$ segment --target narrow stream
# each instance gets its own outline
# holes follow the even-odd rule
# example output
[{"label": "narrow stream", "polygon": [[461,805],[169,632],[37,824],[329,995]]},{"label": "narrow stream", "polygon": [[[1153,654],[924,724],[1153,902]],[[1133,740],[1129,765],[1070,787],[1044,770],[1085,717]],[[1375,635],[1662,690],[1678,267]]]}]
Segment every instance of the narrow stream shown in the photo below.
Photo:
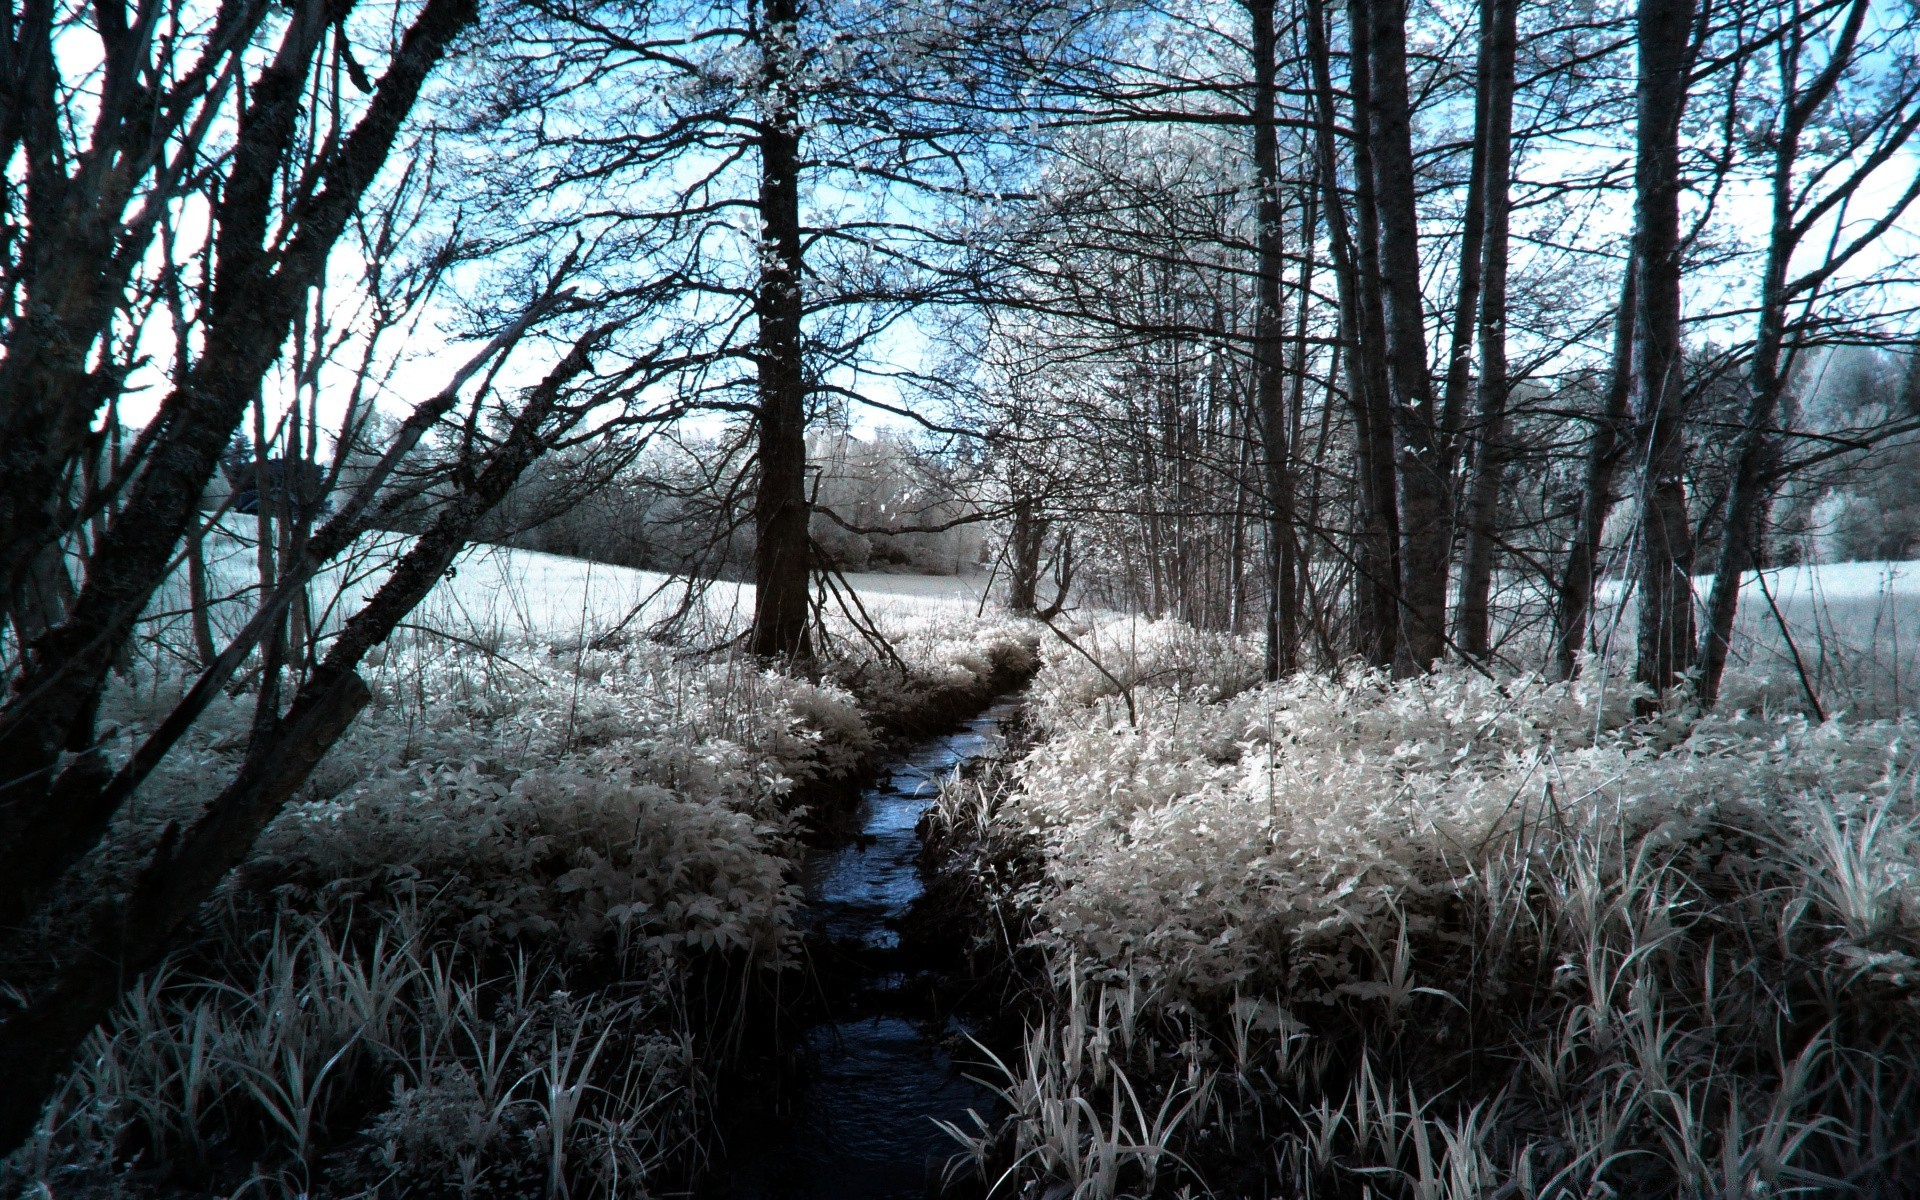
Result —
[{"label": "narrow stream", "polygon": [[926,984],[902,953],[898,923],[922,891],[918,823],[955,767],[1002,750],[1001,726],[1018,710],[1019,701],[1005,698],[954,732],[915,744],[859,800],[859,833],[845,845],[816,854],[805,869],[806,922],[830,1017],[806,1031],[801,1070],[785,1095],[770,1099],[760,1120],[729,1133],[720,1195],[738,1200],[922,1200],[937,1188],[943,1166],[958,1147],[932,1123],[935,1117],[972,1129],[968,1109],[992,1117],[994,1094],[964,1077],[938,1043],[957,1027],[939,1027],[931,1016]]}]

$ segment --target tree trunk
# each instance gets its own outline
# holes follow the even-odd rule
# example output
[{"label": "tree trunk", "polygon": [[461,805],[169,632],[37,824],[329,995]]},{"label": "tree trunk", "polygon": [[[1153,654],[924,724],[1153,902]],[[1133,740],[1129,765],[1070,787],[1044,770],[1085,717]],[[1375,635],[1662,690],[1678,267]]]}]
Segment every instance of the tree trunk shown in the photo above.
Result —
[{"label": "tree trunk", "polygon": [[[1727,506],[1720,555],[1709,600],[1707,625],[1701,636],[1699,694],[1702,707],[1712,707],[1717,700],[1730,649],[1742,577],[1757,564],[1757,549],[1773,484],[1781,439],[1773,431],[1785,385],[1781,362],[1786,339],[1787,272],[1797,245],[1795,201],[1797,155],[1805,126],[1831,94],[1852,57],[1870,0],[1854,0],[1826,64],[1802,93],[1789,92],[1774,147],[1769,252],[1760,287],[1759,315],[1748,381],[1749,400]],[[1797,66],[1805,40],[1797,30],[1786,51],[1788,66]]]},{"label": "tree trunk", "polygon": [[72,575],[69,571],[63,546],[57,543],[42,548],[32,556],[20,580],[9,609],[17,643],[24,652],[32,653],[30,644],[60,623],[75,597]]},{"label": "tree trunk", "polygon": [[43,652],[15,681],[15,695],[0,712],[0,760],[17,771],[0,782],[0,880],[12,881],[12,864],[44,857],[39,848],[62,842],[72,820],[52,793],[60,788],[53,770],[64,750],[85,750],[93,741],[94,714],[105,675],[130,636],[141,611],[172,568],[174,552],[197,518],[199,500],[261,380],[279,355],[301,298],[324,270],[328,253],[382,166],[426,76],[476,14],[473,0],[427,0],[407,30],[361,119],[313,176],[325,183],[290,216],[289,231],[270,248],[265,241],[280,195],[280,171],[292,149],[305,79],[328,27],[318,8],[303,8],[288,26],[276,58],[255,77],[229,159],[233,165],[213,212],[216,263],[206,311],[204,352],[162,404],[158,435],[89,562],[85,582],[62,623],[41,640]]},{"label": "tree trunk", "polygon": [[1008,549],[1009,567],[1008,609],[1018,615],[1032,615],[1038,610],[1038,592],[1043,544],[1049,523],[1037,514],[1035,501],[1028,497],[1021,497],[1014,502]]},{"label": "tree trunk", "polygon": [[[51,987],[30,997],[0,1028],[0,1157],[29,1137],[51,1092],[89,1033],[108,1016],[128,987],[176,946],[183,929],[223,877],[243,860],[260,833],[289,800],[371,697],[355,670],[369,649],[383,641],[442,578],[479,523],[545,448],[544,432],[567,385],[589,368],[589,351],[604,335],[604,329],[586,333],[530,394],[502,444],[464,492],[447,502],[365,605],[345,624],[323,661],[300,688],[283,717],[264,690],[253,736],[238,774],[187,828],[171,827],[125,897],[108,900],[97,909],[83,948],[65,961]],[[74,786],[71,768],[59,777],[59,785]]]},{"label": "tree trunk", "polygon": [[1463,439],[1468,393],[1472,383],[1471,362],[1485,269],[1485,242],[1488,235],[1488,158],[1495,74],[1492,16],[1487,0],[1481,0],[1475,71],[1475,120],[1462,222],[1461,245],[1447,357],[1444,364],[1440,422],[1447,473],[1453,478],[1465,453]]},{"label": "tree trunk", "polygon": [[1407,674],[1429,669],[1445,652],[1447,588],[1451,546],[1451,485],[1441,447],[1428,361],[1419,257],[1406,56],[1406,0],[1354,0],[1366,15],[1368,34],[1370,134],[1380,235],[1379,274],[1385,309],[1385,357],[1389,375],[1399,481],[1400,563],[1400,631],[1394,663],[1397,672]]},{"label": "tree trunk", "polygon": [[801,344],[803,256],[799,212],[799,116],[792,77],[797,0],[764,0],[760,35],[765,111],[757,132],[761,159],[760,214],[763,236],[756,308],[758,323],[758,484],[754,507],[756,601],[750,641],[752,653],[790,661],[810,657],[809,616],[810,565],[809,508],[805,491],[807,393]]},{"label": "tree trunk", "polygon": [[205,538],[213,522],[198,522],[189,535],[187,548],[190,606],[189,617],[199,668],[204,669],[212,664],[218,654],[211,627],[211,600],[205,554]]},{"label": "tree trunk", "polygon": [[1579,655],[1586,643],[1604,525],[1618,497],[1614,494],[1616,475],[1630,441],[1627,430],[1631,384],[1631,354],[1637,278],[1637,254],[1629,252],[1615,321],[1614,344],[1606,388],[1588,446],[1580,503],[1566,568],[1556,588],[1552,677],[1563,681],[1574,677]]},{"label": "tree trunk", "polygon": [[[1631,377],[1633,409],[1643,464],[1640,489],[1641,575],[1636,680],[1660,696],[1682,682],[1694,664],[1693,544],[1686,489],[1685,427],[1687,403],[1681,347],[1680,178],[1680,122],[1687,98],[1692,58],[1693,0],[1640,0],[1637,31],[1639,68],[1635,186],[1637,282]],[[1641,701],[1642,710],[1657,707],[1658,699]]]},{"label": "tree trunk", "polygon": [[1258,189],[1257,306],[1255,329],[1255,387],[1268,503],[1266,677],[1273,681],[1297,668],[1298,610],[1294,549],[1293,483],[1289,453],[1290,422],[1286,395],[1285,340],[1281,287],[1284,258],[1279,170],[1276,43],[1273,0],[1249,0],[1254,78],[1253,134],[1256,185]]},{"label": "tree trunk", "polygon": [[1397,500],[1393,482],[1392,437],[1382,354],[1381,312],[1378,300],[1377,231],[1364,99],[1368,72],[1364,21],[1349,7],[1353,46],[1349,62],[1356,113],[1352,125],[1354,156],[1354,201],[1351,215],[1340,189],[1334,133],[1338,125],[1325,16],[1321,0],[1307,0],[1309,52],[1316,100],[1316,168],[1333,255],[1340,309],[1349,407],[1355,424],[1356,506],[1352,559],[1354,574],[1353,651],[1372,666],[1389,666],[1394,659],[1399,572]]},{"label": "tree trunk", "polygon": [[1509,389],[1506,332],[1512,116],[1516,44],[1517,0],[1481,0],[1482,75],[1478,87],[1483,115],[1480,159],[1485,223],[1478,331],[1481,364],[1476,399],[1477,452],[1464,516],[1465,536],[1456,621],[1456,640],[1462,654],[1482,662],[1491,656],[1490,590],[1498,530],[1498,506],[1510,455],[1506,440],[1506,412]]},{"label": "tree trunk", "polygon": [[[16,695],[0,716],[0,760],[20,770],[0,785],[0,906],[27,910],[60,871],[97,842],[125,791],[115,792],[99,754],[90,752],[102,676],[126,645],[141,610],[170,569],[179,540],[196,524],[199,497],[261,377],[278,355],[299,299],[324,268],[326,255],[384,160],[425,76],[475,13],[468,0],[428,0],[408,30],[359,123],[312,175],[319,185],[288,218],[287,236],[270,250],[264,244],[269,211],[283,197],[275,181],[293,140],[304,71],[327,28],[314,8],[302,8],[290,25],[275,61],[257,75],[229,160],[234,164],[213,210],[216,254],[205,328],[206,350],[165,400],[150,450],[88,562],[87,582],[62,624],[45,639],[45,653],[16,680]],[[81,751],[55,774],[62,750]]]}]

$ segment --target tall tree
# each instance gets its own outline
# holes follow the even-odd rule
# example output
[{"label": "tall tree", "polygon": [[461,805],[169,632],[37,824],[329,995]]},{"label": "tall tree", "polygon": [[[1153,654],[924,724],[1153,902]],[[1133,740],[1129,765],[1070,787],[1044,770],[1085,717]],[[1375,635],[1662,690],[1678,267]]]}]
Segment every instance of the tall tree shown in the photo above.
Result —
[{"label": "tall tree", "polygon": [[1634,270],[1634,313],[1629,392],[1641,465],[1639,485],[1640,587],[1636,681],[1661,695],[1681,682],[1694,663],[1693,536],[1687,496],[1686,449],[1687,390],[1682,350],[1681,129],[1697,46],[1694,0],[1639,0],[1635,41],[1637,57]]},{"label": "tall tree", "polygon": [[756,351],[758,484],[754,503],[756,596],[750,644],[756,654],[792,659],[809,655],[810,544],[806,470],[807,386],[802,338],[804,257],[802,253],[799,103],[795,76],[800,67],[799,0],[764,0],[754,12],[762,72],[755,137],[760,159],[759,219],[763,234],[755,302],[758,330]]},{"label": "tall tree", "polygon": [[1587,640],[1606,522],[1617,500],[1618,473],[1633,443],[1629,426],[1633,336],[1639,263],[1630,245],[1613,322],[1613,348],[1600,401],[1584,453],[1571,541],[1564,569],[1554,582],[1553,641],[1549,670],[1554,679],[1572,679]]},{"label": "tall tree", "polygon": [[[1701,703],[1709,708],[1716,702],[1728,660],[1743,578],[1756,564],[1768,499],[1780,482],[1786,437],[1777,426],[1795,359],[1834,317],[1814,318],[1812,304],[1853,260],[1871,251],[1920,196],[1920,173],[1911,173],[1869,219],[1862,191],[1909,145],[1920,125],[1920,81],[1903,72],[1886,77],[1877,96],[1860,96],[1840,119],[1821,123],[1843,79],[1855,68],[1861,53],[1878,54],[1882,47],[1861,45],[1872,5],[1866,0],[1853,0],[1843,6],[1790,11],[1777,35],[1778,48],[1770,57],[1778,76],[1776,118],[1770,134],[1769,209],[1765,257],[1757,289],[1755,329],[1746,370],[1746,400],[1720,538],[1720,549],[1699,646]],[[1831,222],[1824,255],[1795,272],[1802,245]],[[1889,21],[1881,34],[1900,34],[1901,22]]]},{"label": "tall tree", "polygon": [[1315,170],[1322,196],[1322,219],[1328,229],[1335,271],[1347,399],[1354,425],[1357,527],[1350,552],[1354,568],[1354,648],[1363,660],[1380,667],[1394,662],[1399,635],[1400,569],[1400,529],[1391,408],[1384,350],[1384,319],[1379,290],[1378,235],[1366,100],[1368,71],[1365,23],[1350,21],[1349,70],[1353,109],[1350,138],[1353,162],[1351,207],[1342,192],[1335,136],[1340,124],[1332,77],[1328,18],[1321,0],[1307,0],[1306,27],[1314,103]]},{"label": "tall tree", "polygon": [[1399,485],[1401,619],[1394,666],[1401,671],[1426,670],[1443,655],[1446,645],[1446,609],[1451,550],[1451,482],[1438,419],[1427,347],[1425,302],[1422,294],[1407,52],[1407,12],[1405,0],[1352,0],[1365,21],[1368,64],[1366,108],[1380,236],[1379,277],[1385,316],[1384,352],[1389,377]]},{"label": "tall tree", "polygon": [[1290,456],[1290,408],[1287,398],[1288,374],[1282,288],[1284,265],[1282,182],[1280,174],[1277,39],[1273,0],[1249,0],[1253,77],[1253,154],[1257,194],[1256,241],[1257,304],[1254,333],[1255,391],[1264,466],[1267,516],[1267,606],[1265,667],[1268,679],[1277,679],[1297,666],[1298,612],[1294,486]]},{"label": "tall tree", "polygon": [[[10,768],[0,787],[0,914],[27,911],[56,875],[93,844],[112,810],[108,771],[94,735],[95,711],[106,674],[155,590],[172,569],[175,548],[195,520],[200,497],[268,370],[279,356],[303,296],[319,281],[331,250],[387,156],[428,74],[475,15],[473,0],[426,0],[408,27],[358,122],[327,144],[316,162],[297,163],[303,92],[346,8],[310,0],[289,14],[271,60],[252,79],[210,214],[212,260],[201,352],[168,395],[139,455],[108,488],[116,508],[86,562],[85,583],[60,621],[26,648],[0,719],[0,757]],[[67,482],[84,445],[55,431],[89,426],[108,393],[125,386],[125,367],[107,360],[105,373],[76,370],[70,343],[46,360],[43,286],[75,287],[58,255],[35,242],[42,232],[57,239],[65,223],[117,225],[129,198],[118,184],[88,193],[75,189],[86,178],[118,179],[98,163],[123,153],[116,145],[94,146],[70,176],[63,168],[50,72],[54,40],[66,32],[40,21],[24,32],[20,93],[32,92],[48,140],[31,153],[25,209],[72,209],[62,220],[35,225],[18,258],[28,295],[7,326],[10,385],[0,399],[0,418],[21,434],[9,451],[52,454],[56,469],[33,468],[7,480],[17,493],[8,534],[7,570],[17,579],[38,554],[106,495],[68,503]],[[147,20],[133,33],[109,22],[108,60],[132,73],[145,55],[189,52]],[[220,21],[206,35],[205,53],[232,74],[243,66],[230,41],[243,33]],[[83,360],[120,308],[89,312],[75,333]],[[187,130],[196,158],[202,129]],[[99,275],[85,275],[84,291],[102,285]],[[94,126],[121,137],[114,123]],[[33,362],[55,363],[36,375]]]},{"label": "tall tree", "polygon": [[[1465,531],[1455,623],[1457,645],[1462,654],[1482,661],[1491,654],[1490,592],[1498,533],[1498,507],[1508,461],[1506,438],[1508,389],[1507,321],[1513,105],[1518,0],[1481,0],[1481,46],[1475,167],[1479,174],[1484,232],[1478,240],[1480,251],[1477,327],[1480,359],[1473,427],[1475,454],[1461,522]],[[1462,353],[1457,349],[1449,371],[1459,369]],[[1456,312],[1456,328],[1465,321],[1466,313]],[[1448,380],[1450,394],[1455,384],[1451,373]],[[1475,216],[1469,204],[1468,222]]]}]

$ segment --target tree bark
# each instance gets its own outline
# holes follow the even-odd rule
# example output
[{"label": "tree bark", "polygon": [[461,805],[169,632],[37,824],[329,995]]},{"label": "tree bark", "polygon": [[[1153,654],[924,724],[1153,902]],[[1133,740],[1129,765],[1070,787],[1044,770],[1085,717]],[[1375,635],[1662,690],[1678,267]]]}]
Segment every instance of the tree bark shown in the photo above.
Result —
[{"label": "tree bark", "polygon": [[1038,608],[1038,592],[1043,546],[1049,523],[1037,514],[1035,501],[1029,497],[1021,497],[1014,500],[1008,547],[1009,567],[1008,609],[1017,615],[1033,616]]},{"label": "tree bark", "polygon": [[197,522],[189,536],[187,545],[190,607],[189,620],[198,662],[197,667],[204,669],[212,664],[217,655],[211,624],[211,599],[205,553],[206,534],[215,526],[211,520],[204,523]]},{"label": "tree bark", "polygon": [[1556,587],[1552,677],[1559,680],[1573,679],[1587,638],[1604,527],[1617,497],[1614,490],[1618,469],[1631,443],[1628,426],[1633,324],[1636,310],[1637,254],[1629,252],[1615,321],[1614,342],[1607,384],[1588,445],[1578,514],[1565,570]]},{"label": "tree bark", "polygon": [[1680,125],[1687,98],[1692,63],[1694,0],[1639,0],[1637,35],[1638,65],[1635,244],[1638,274],[1632,359],[1632,402],[1642,460],[1640,491],[1641,577],[1640,612],[1635,679],[1655,695],[1640,702],[1643,711],[1658,707],[1658,698],[1684,681],[1694,664],[1693,538],[1687,503],[1685,433],[1687,402],[1681,344]]},{"label": "tree bark", "polygon": [[799,209],[799,116],[793,78],[798,0],[764,0],[759,40],[763,62],[764,113],[756,133],[762,163],[759,208],[763,232],[760,275],[755,303],[758,326],[758,483],[755,501],[755,609],[750,639],[752,653],[789,661],[810,657],[809,616],[810,566],[809,507],[805,491],[807,391],[802,351],[803,267]]},{"label": "tree bark", "polygon": [[41,638],[39,654],[16,679],[13,695],[0,713],[0,761],[11,767],[0,788],[0,908],[11,890],[61,870],[94,842],[102,815],[61,797],[88,793],[102,769],[93,741],[94,714],[104,677],[146,604],[172,567],[175,549],[197,519],[200,497],[267,370],[278,357],[302,296],[325,269],[327,255],[385,160],[426,76],[475,15],[475,0],[425,0],[360,121],[309,177],[313,189],[296,198],[280,219],[288,233],[270,249],[265,240],[277,206],[287,202],[275,184],[295,138],[302,88],[326,29],[320,8],[304,8],[290,24],[275,58],[256,78],[237,135],[228,182],[214,209],[216,257],[203,354],[161,406],[161,432],[89,562],[86,581],[62,624]]},{"label": "tree bark", "polygon": [[[0,359],[0,595],[11,594],[42,549],[58,540],[72,511],[66,488],[68,466],[83,451],[100,405],[115,387],[112,368],[91,370],[88,361],[110,326],[130,276],[151,247],[153,230],[168,204],[155,201],[182,190],[200,155],[207,127],[200,117],[223,98],[230,60],[245,49],[270,6],[244,0],[223,0],[200,44],[200,55],[156,94],[150,81],[168,76],[168,66],[153,63],[156,22],[127,22],[116,5],[94,23],[102,58],[86,147],[68,147],[60,127],[61,85],[54,59],[61,7],[46,0],[28,0],[0,36],[15,39],[0,58],[0,162],[20,157],[26,187],[21,189],[26,221],[5,240],[17,240],[21,310],[33,316],[8,324],[6,356]],[[305,42],[316,20],[321,30],[346,11],[332,0],[307,0],[314,19],[291,21],[283,43]],[[143,193],[148,200],[136,214],[127,210]]]},{"label": "tree bark", "polygon": [[1267,499],[1267,612],[1265,678],[1274,681],[1297,668],[1298,609],[1289,414],[1286,394],[1285,337],[1281,289],[1284,254],[1279,171],[1277,53],[1273,0],[1249,0],[1247,7],[1252,23],[1251,47],[1254,72],[1253,135],[1257,206],[1257,296],[1255,330],[1255,388]]},{"label": "tree bark", "polygon": [[1400,553],[1400,627],[1394,666],[1405,675],[1429,669],[1444,653],[1448,575],[1451,556],[1451,483],[1442,451],[1428,360],[1421,282],[1406,54],[1406,0],[1353,0],[1366,13],[1368,33],[1370,135],[1380,233],[1380,273],[1385,309],[1385,356],[1389,374],[1399,489]]},{"label": "tree bark", "polygon": [[1462,438],[1466,419],[1468,394],[1472,386],[1472,356],[1484,279],[1488,194],[1487,161],[1495,69],[1488,2],[1481,0],[1475,71],[1475,120],[1462,222],[1461,245],[1448,351],[1444,365],[1440,425],[1448,476],[1453,477],[1466,450]]},{"label": "tree bark", "polygon": [[1352,45],[1349,63],[1355,110],[1353,123],[1354,195],[1351,210],[1339,186],[1338,158],[1334,138],[1338,119],[1332,85],[1326,15],[1321,0],[1307,0],[1307,34],[1316,105],[1315,131],[1316,169],[1333,256],[1340,311],[1348,405],[1355,425],[1356,507],[1352,557],[1354,575],[1353,651],[1371,666],[1390,666],[1395,654],[1399,584],[1398,508],[1394,484],[1391,424],[1381,348],[1384,338],[1378,288],[1377,230],[1364,98],[1368,74],[1364,20],[1349,6]]},{"label": "tree bark", "polygon": [[[1796,168],[1801,140],[1808,123],[1831,94],[1850,61],[1869,6],[1868,0],[1854,0],[1826,64],[1802,93],[1794,93],[1789,73],[1787,97],[1774,147],[1769,250],[1760,286],[1758,323],[1748,376],[1748,409],[1743,424],[1722,534],[1721,550],[1708,603],[1707,622],[1700,639],[1699,699],[1704,708],[1717,702],[1728,659],[1743,575],[1757,565],[1757,550],[1773,486],[1781,439],[1773,430],[1785,385],[1781,361],[1786,341],[1787,273],[1798,242],[1795,217]],[[1796,31],[1783,54],[1783,71],[1797,66],[1805,41]]]},{"label": "tree bark", "polygon": [[1510,456],[1506,433],[1509,388],[1506,331],[1513,103],[1516,42],[1517,0],[1481,0],[1482,75],[1478,88],[1483,116],[1480,154],[1485,227],[1483,237],[1478,322],[1480,372],[1476,393],[1476,452],[1464,517],[1465,534],[1456,618],[1456,641],[1462,655],[1484,662],[1492,650],[1490,594],[1498,528],[1498,506]]},{"label": "tree bark", "polygon": [[369,649],[383,641],[441,579],[480,522],[546,447],[546,428],[567,385],[590,367],[589,352],[609,331],[604,327],[586,333],[530,394],[502,443],[464,491],[445,504],[367,604],[346,623],[323,661],[303,683],[284,717],[276,713],[265,695],[245,759],[237,775],[185,830],[170,829],[126,896],[108,901],[97,910],[85,947],[65,964],[53,983],[0,1026],[0,1150],[2,1156],[29,1137],[47,1098],[91,1030],[108,1016],[128,987],[176,946],[183,929],[227,872],[242,861],[261,832],[287,803],[371,697],[355,670]]}]

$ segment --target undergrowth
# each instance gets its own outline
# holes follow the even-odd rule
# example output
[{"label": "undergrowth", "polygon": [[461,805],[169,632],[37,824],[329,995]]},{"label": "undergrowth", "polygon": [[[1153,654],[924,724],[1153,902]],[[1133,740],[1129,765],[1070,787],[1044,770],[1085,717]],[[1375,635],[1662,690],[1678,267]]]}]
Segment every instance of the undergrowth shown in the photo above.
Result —
[{"label": "undergrowth", "polygon": [[1258,685],[1258,660],[1246,646],[1175,625],[1083,629],[1082,646],[1107,648],[1099,668],[1065,645],[1049,649],[1032,712],[1043,738],[1000,789],[960,784],[941,807],[945,838],[990,848],[1002,872],[987,890],[1010,939],[1048,964],[1025,1047],[992,1069],[1011,1117],[951,1131],[997,1195],[1361,1197],[1903,1195],[1920,1175],[1920,851],[1912,724],[1904,719],[1815,721],[1796,713],[1741,711],[1631,723],[1618,690],[1449,671],[1407,682],[1363,672]]},{"label": "undergrowth", "polygon": [[[0,1192],[56,1196],[638,1196],[681,1188],[699,1173],[709,1144],[712,1080],[757,1016],[771,976],[796,966],[797,871],[813,801],[852,781],[876,748],[875,706],[897,713],[925,696],[971,696],[1031,659],[1027,640],[993,621],[966,627],[894,619],[886,659],[850,632],[834,640],[817,682],[767,671],[733,654],[688,655],[661,644],[402,631],[371,664],[375,701],[202,914],[197,940],[135,986],[112,1023],[95,1034],[30,1144],[0,1165]],[[53,960],[92,896],[147,852],[168,822],[189,817],[233,770],[251,718],[251,696],[226,697],[134,799],[102,852],[69,882],[65,906],[38,931],[38,955],[0,965],[20,992]],[[117,681],[105,707],[124,753],[191,680],[145,671]]]}]

